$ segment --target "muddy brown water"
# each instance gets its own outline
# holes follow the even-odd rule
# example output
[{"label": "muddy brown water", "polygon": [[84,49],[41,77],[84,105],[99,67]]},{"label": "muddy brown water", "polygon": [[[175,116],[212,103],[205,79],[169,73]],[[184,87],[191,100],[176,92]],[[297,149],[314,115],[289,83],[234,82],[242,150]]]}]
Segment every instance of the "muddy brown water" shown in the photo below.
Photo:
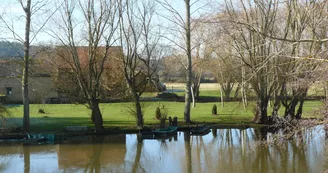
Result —
[{"label": "muddy brown water", "polygon": [[222,129],[212,130],[209,134],[202,136],[191,136],[184,132],[178,132],[177,136],[168,139],[156,140],[138,140],[137,134],[115,135],[100,137],[83,137],[66,140],[59,144],[43,145],[21,144],[0,144],[0,172],[16,173],[25,172],[37,173],[78,172],[143,172],[166,173],[180,173],[189,172],[200,173],[208,172],[212,173],[221,172],[234,173],[245,172],[258,173],[262,172],[297,173],[319,173],[328,169],[328,141],[325,136],[325,132],[320,128],[305,131],[298,135],[302,137],[300,140],[284,142],[278,145],[258,145],[258,140],[271,140],[273,135],[259,129],[249,129],[244,130],[236,129]]}]

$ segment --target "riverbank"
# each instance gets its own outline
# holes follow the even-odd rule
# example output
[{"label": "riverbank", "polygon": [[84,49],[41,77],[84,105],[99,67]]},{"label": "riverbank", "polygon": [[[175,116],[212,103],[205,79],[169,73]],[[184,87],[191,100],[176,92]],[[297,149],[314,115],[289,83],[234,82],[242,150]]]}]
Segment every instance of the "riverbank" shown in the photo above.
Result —
[{"label": "riverbank", "polygon": [[[43,132],[58,133],[62,132],[66,126],[86,126],[90,129],[92,129],[93,125],[90,118],[90,112],[84,105],[66,104],[33,104],[30,106],[31,114],[30,112],[31,131],[37,133]],[[251,127],[259,125],[252,123],[254,103],[251,103],[245,110],[240,102],[227,102],[222,108],[220,103],[197,103],[195,108],[191,108],[191,115],[192,125],[200,124],[204,124],[229,127],[238,127],[246,125]],[[138,130],[135,124],[135,119],[129,112],[133,105],[130,103],[110,103],[106,104],[99,104],[103,115],[104,127],[110,131],[116,132],[130,133]],[[156,108],[159,104],[163,104],[167,109],[169,116],[178,118],[179,125],[184,126],[183,121],[183,111],[184,103],[176,102],[143,102],[144,118],[145,126],[155,127],[159,125],[159,121],[155,117],[155,112]],[[4,127],[22,127],[22,105],[6,105],[11,115],[3,124]],[[306,101],[304,105],[304,118],[319,118],[322,117],[314,112],[322,105],[322,101]],[[211,111],[214,104],[216,104],[218,108],[218,115],[212,115]],[[43,109],[45,113],[38,113],[38,109]]]}]

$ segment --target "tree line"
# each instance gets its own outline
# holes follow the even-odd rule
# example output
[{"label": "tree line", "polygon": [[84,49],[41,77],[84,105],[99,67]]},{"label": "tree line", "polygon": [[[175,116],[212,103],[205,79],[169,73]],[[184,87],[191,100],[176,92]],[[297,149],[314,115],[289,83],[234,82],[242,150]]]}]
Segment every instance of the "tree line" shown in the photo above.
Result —
[{"label": "tree line", "polygon": [[324,80],[327,45],[327,2],[323,0],[289,0],[285,1],[271,0],[248,1],[240,0],[210,1],[188,0],[179,1],[159,0],[155,1],[147,0],[72,0],[63,0],[56,2],[49,1],[17,0],[22,9],[25,23],[25,33],[22,37],[14,26],[11,14],[3,13],[0,18],[1,28],[12,35],[10,39],[23,43],[24,55],[20,55],[24,63],[22,77],[24,112],[24,130],[29,131],[29,118],[28,77],[31,58],[30,47],[32,43],[37,42],[38,35],[44,34],[55,41],[51,44],[56,47],[56,56],[65,59],[81,93],[81,99],[91,111],[91,118],[97,131],[103,131],[102,114],[99,107],[104,76],[110,77],[105,70],[113,46],[121,47],[122,54],[119,61],[126,84],[125,90],[129,95],[134,104],[136,121],[136,126],[143,127],[143,115],[140,98],[149,82],[157,72],[160,62],[166,57],[172,57],[181,65],[185,78],[185,98],[184,121],[189,124],[191,120],[190,112],[192,96],[198,96],[201,78],[205,70],[210,70],[219,84],[223,94],[221,100],[228,99],[234,87],[241,93],[243,104],[247,106],[247,91],[252,90],[256,96],[256,107],[254,113],[254,122],[261,123],[268,123],[268,108],[269,100],[273,101],[272,117],[278,117],[278,109],[285,108],[284,117],[295,118],[301,118],[303,105],[309,88],[313,83],[319,80]]}]

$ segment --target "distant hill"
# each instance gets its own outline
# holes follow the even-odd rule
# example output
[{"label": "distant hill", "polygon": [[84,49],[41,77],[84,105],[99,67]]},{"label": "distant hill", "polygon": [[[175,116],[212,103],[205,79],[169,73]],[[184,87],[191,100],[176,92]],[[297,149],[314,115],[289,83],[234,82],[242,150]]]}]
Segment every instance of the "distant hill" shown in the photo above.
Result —
[{"label": "distant hill", "polygon": [[23,46],[21,43],[14,42],[0,41],[0,59],[18,59],[24,55]]}]

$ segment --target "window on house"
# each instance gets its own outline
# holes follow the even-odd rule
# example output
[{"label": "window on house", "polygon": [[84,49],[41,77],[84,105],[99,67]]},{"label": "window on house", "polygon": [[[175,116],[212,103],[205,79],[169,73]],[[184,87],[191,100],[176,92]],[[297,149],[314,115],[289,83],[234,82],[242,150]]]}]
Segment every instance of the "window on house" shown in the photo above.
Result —
[{"label": "window on house", "polygon": [[6,95],[12,95],[12,87],[7,87],[6,90]]}]

